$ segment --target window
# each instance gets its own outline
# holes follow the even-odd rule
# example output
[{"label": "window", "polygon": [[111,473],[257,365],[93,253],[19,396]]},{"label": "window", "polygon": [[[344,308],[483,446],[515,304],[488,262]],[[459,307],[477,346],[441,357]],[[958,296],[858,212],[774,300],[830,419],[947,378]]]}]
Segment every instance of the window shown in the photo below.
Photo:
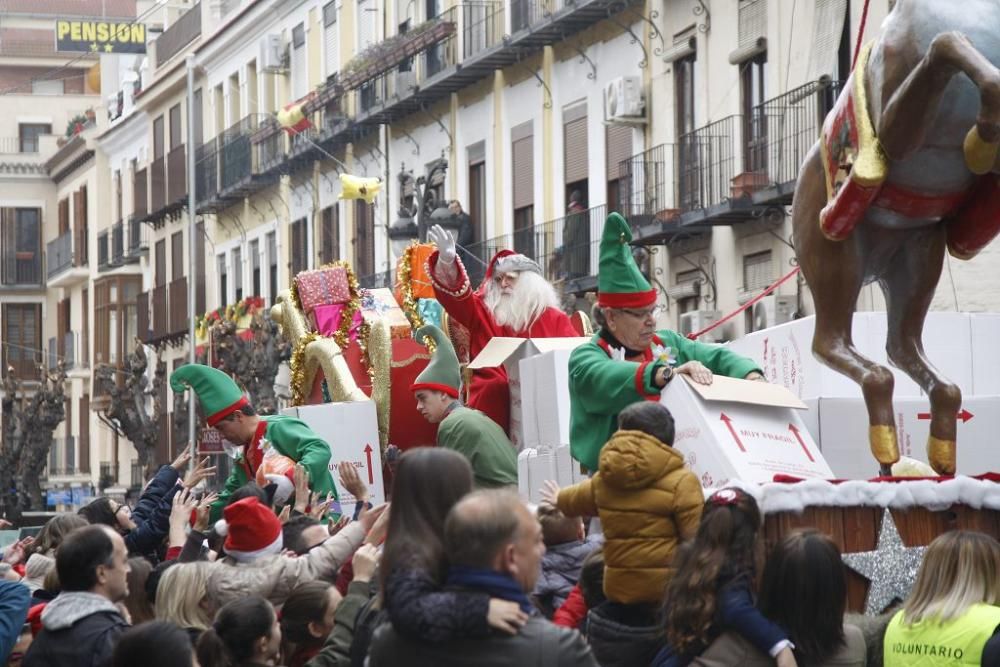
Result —
[{"label": "window", "polygon": [[699,146],[695,137],[691,136],[695,128],[694,96],[694,85],[696,53],[674,61],[675,129],[679,154],[679,204],[681,209],[690,210],[697,207],[700,200],[700,174],[699,170],[700,158]]},{"label": "window", "polygon": [[235,292],[235,301],[238,302],[243,299],[243,274],[242,251],[242,247],[235,247],[232,251],[233,283]]},{"label": "window", "polygon": [[568,202],[570,193],[579,191],[581,202],[588,200],[588,178],[589,174],[588,153],[588,136],[587,109],[586,102],[580,102],[563,110],[564,134],[564,183]]},{"label": "window", "polygon": [[[681,316],[685,313],[698,310],[700,299],[699,295],[688,292],[689,295],[677,299],[676,303],[677,307],[678,320],[677,325],[679,331],[681,327]],[[676,286],[691,285],[702,279],[702,275],[699,270],[694,269],[690,270],[677,272],[675,279]]]},{"label": "window", "polygon": [[321,235],[321,245],[319,259],[321,264],[327,264],[339,259],[340,251],[339,226],[339,206],[335,204],[322,210]]},{"label": "window", "polygon": [[272,304],[276,302],[278,291],[278,259],[276,239],[276,232],[271,232],[267,234],[266,241],[268,260],[268,284],[269,288],[268,295]]},{"label": "window", "polygon": [[42,342],[42,304],[4,304],[2,308],[3,329],[2,364],[4,376],[10,366],[18,379],[38,379],[38,365],[42,360],[41,352]]},{"label": "window", "polygon": [[297,100],[305,96],[307,92],[307,66],[306,57],[304,24],[300,23],[292,29],[292,35],[291,66],[292,88],[292,97]]},{"label": "window", "polygon": [[39,137],[43,135],[52,135],[51,124],[19,124],[19,149],[21,153],[35,153],[39,152]]},{"label": "window", "polygon": [[766,288],[770,285],[773,279],[772,270],[772,254],[770,250],[759,252],[744,256],[743,261],[743,290],[748,292]]},{"label": "window", "polygon": [[535,258],[534,238],[533,234],[534,230],[533,206],[529,205],[514,210],[514,250],[531,258]]},{"label": "window", "polygon": [[533,127],[532,122],[529,121],[511,129],[512,151],[512,185],[514,220],[514,245],[516,251],[534,258],[532,230],[533,222],[534,186]]},{"label": "window", "polygon": [[156,242],[155,247],[154,287],[160,287],[166,285],[167,280],[166,273],[166,239],[161,239]]},{"label": "window", "polygon": [[154,119],[153,130],[153,137],[154,159],[158,159],[162,157],[164,153],[164,119],[162,115]]},{"label": "window", "polygon": [[206,296],[207,274],[205,247],[205,237],[204,222],[200,222],[196,224],[195,233],[195,260],[196,272],[195,287],[196,309],[197,314],[206,312]]},{"label": "window", "polygon": [[218,297],[220,306],[224,307],[228,305],[228,281],[226,255],[223,253],[217,256],[217,271],[219,282],[218,286],[219,290]]},{"label": "window", "polygon": [[141,286],[141,276],[118,276],[95,282],[94,291],[94,301],[95,359],[97,363],[117,363],[131,350],[138,331],[136,303]]},{"label": "window", "polygon": [[183,237],[183,232],[179,231],[171,234],[171,280],[176,281],[184,277],[185,273],[184,267],[185,263]]},{"label": "window", "polygon": [[330,77],[339,70],[339,58],[337,36],[337,19],[336,0],[330,2],[323,7],[324,37],[324,51],[325,73],[326,77]]},{"label": "window", "polygon": [[171,151],[184,143],[182,131],[181,112],[181,104],[179,103],[170,108],[169,113],[169,126],[170,136],[169,138]]},{"label": "window", "polygon": [[261,268],[260,245],[259,240],[252,240],[249,246],[249,256],[251,272],[251,294],[258,297],[262,295],[261,288]]},{"label": "window", "polygon": [[40,284],[42,276],[41,271],[41,209],[17,208],[0,209],[0,251],[2,283],[7,285],[30,284]]},{"label": "window", "polygon": [[[292,222],[290,229],[289,265],[292,279],[300,272],[308,269],[308,256],[307,219],[303,218]],[[360,269],[358,269],[360,276]]]},{"label": "window", "polygon": [[73,225],[74,241],[74,266],[86,266],[88,262],[88,193],[87,188],[84,184],[74,195],[74,204],[75,204]]},{"label": "window", "polygon": [[377,23],[380,19],[377,4],[377,0],[358,0],[356,5],[358,26],[358,53],[377,42]]},{"label": "window", "polygon": [[656,198],[654,193],[658,182],[655,174],[644,173],[645,196],[642,201],[630,201],[628,192],[621,192],[622,188],[630,185],[627,179],[623,179],[621,172],[621,163],[632,156],[632,128],[625,126],[609,126],[605,128],[606,156],[606,199],[608,211],[621,211],[627,206],[626,215],[659,212],[660,208],[665,208],[665,202],[656,202],[652,206],[661,205],[655,210],[648,210],[647,200]]},{"label": "window", "polygon": [[766,171],[766,158],[767,118],[763,112],[763,106],[766,95],[765,91],[767,55],[765,51],[740,64],[740,83],[742,116],[744,125],[743,132],[747,149],[744,156],[744,171]]},{"label": "window", "polygon": [[87,369],[90,365],[89,336],[89,289],[83,289],[81,298],[82,302],[81,307],[82,320],[81,337],[81,348],[80,352],[81,358],[81,365]]}]

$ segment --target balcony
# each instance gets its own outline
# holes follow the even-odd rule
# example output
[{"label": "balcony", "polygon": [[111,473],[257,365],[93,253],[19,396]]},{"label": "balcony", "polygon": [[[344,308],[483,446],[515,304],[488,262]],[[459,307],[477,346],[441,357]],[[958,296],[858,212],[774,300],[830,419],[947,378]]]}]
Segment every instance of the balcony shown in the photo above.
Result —
[{"label": "balcony", "polygon": [[153,288],[151,298],[152,322],[151,326],[152,332],[151,342],[159,342],[166,338],[168,331],[168,314],[167,285],[162,285]]},{"label": "balcony", "polygon": [[99,475],[99,486],[102,490],[106,488],[114,486],[118,484],[118,470],[117,466],[114,462],[102,461],[99,464],[100,477]]},{"label": "balcony", "polygon": [[181,144],[170,151],[167,158],[167,200],[168,204],[184,207],[187,203],[186,158],[185,146]]},{"label": "balcony", "polygon": [[54,240],[46,243],[46,265],[47,285],[51,287],[68,287],[84,281],[88,278],[89,272],[86,266],[86,257],[74,252],[74,238],[75,234],[71,231],[67,231]]},{"label": "balcony", "polygon": [[147,229],[137,216],[133,214],[128,220],[127,225],[127,245],[125,251],[125,259],[126,263],[137,263],[144,254],[148,253],[148,234]]},{"label": "balcony", "polygon": [[470,272],[470,279],[475,285],[483,278],[483,269],[496,252],[503,249],[512,249],[533,259],[542,267],[543,276],[554,282],[561,282],[566,292],[578,293],[596,290],[599,243],[607,215],[607,206],[601,205],[560,218],[521,229],[468,246],[461,253],[472,256],[463,261]]},{"label": "balcony", "polygon": [[149,179],[150,205],[149,218],[151,219],[157,216],[167,203],[166,194],[167,183],[166,182],[166,158],[162,156],[153,160],[149,167]]},{"label": "balcony", "polygon": [[281,172],[276,168],[283,158],[284,137],[275,126],[260,126],[258,113],[248,116],[199,148],[197,156],[197,198],[200,211],[218,211],[277,182]]},{"label": "balcony", "polygon": [[167,338],[182,337],[189,332],[190,318],[188,311],[188,285],[186,277],[181,277],[169,283],[169,314]]},{"label": "balcony", "polygon": [[16,250],[12,251],[5,251],[0,257],[0,283],[5,286],[14,287],[40,287],[43,283],[42,258],[40,252],[30,250],[22,251]]},{"label": "balcony", "polygon": [[201,7],[200,2],[193,5],[155,40],[156,66],[157,70],[201,34]]},{"label": "balcony", "polygon": [[196,150],[196,164],[195,168],[196,182],[196,210],[198,214],[219,212],[230,203],[219,196],[218,171],[218,137],[199,146]]},{"label": "balcony", "polygon": [[116,267],[124,264],[125,252],[124,226],[121,220],[112,225],[111,234],[111,265]]}]

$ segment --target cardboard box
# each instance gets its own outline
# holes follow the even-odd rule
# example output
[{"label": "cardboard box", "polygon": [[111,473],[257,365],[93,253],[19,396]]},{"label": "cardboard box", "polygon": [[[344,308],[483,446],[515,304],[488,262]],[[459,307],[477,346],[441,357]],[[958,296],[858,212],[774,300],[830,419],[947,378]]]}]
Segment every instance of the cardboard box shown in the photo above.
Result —
[{"label": "cardboard box", "polygon": [[[819,400],[819,416],[821,449],[836,477],[847,479],[868,479],[878,475],[878,464],[870,453],[868,437],[868,415],[863,399],[840,399],[832,398]],[[957,472],[966,476],[997,471],[1000,464],[996,451],[996,433],[1000,432],[1000,396],[964,398],[958,422]],[[893,401],[901,455],[927,462],[926,446],[930,425],[929,405],[926,398],[904,398]]]},{"label": "cardboard box", "polygon": [[[847,397],[861,397],[861,390],[853,381],[827,367],[812,355],[812,346],[815,317],[811,316],[747,335],[728,344],[729,350],[758,361],[768,382],[784,386],[800,399],[805,400],[828,396]],[[856,343],[869,340],[869,321],[863,317],[854,317],[852,336]]]},{"label": "cardboard box", "polygon": [[558,445],[570,442],[570,400],[568,384],[568,364],[572,349],[565,348],[545,352],[519,360],[522,396],[522,425],[526,445],[548,451],[554,450]]},{"label": "cardboard box", "polygon": [[[283,409],[282,414],[298,417],[308,425],[329,444],[331,451],[329,469],[334,482],[338,480],[337,466],[343,461],[350,461],[358,470],[359,477],[369,488],[370,502],[376,505],[385,502],[385,492],[375,406],[372,401],[328,403]],[[343,514],[353,515],[356,499],[337,483],[337,488]]]},{"label": "cardboard box", "polygon": [[671,410],[675,420],[676,433],[674,446],[684,454],[686,463],[698,476],[705,488],[719,487],[737,479],[747,482],[770,482],[777,473],[806,478],[829,478],[833,475],[798,412],[807,406],[783,386],[716,376],[712,385],[699,385],[681,376],[666,386],[660,400]]},{"label": "cardboard box", "polygon": [[537,455],[537,451],[532,448],[526,448],[519,452],[517,459],[518,477],[518,487],[519,495],[524,502],[528,502],[530,498],[531,481],[530,476],[530,460]]},{"label": "cardboard box", "polygon": [[[503,366],[507,373],[510,390],[511,407],[510,412],[510,437],[518,451],[538,444],[538,425],[536,413],[537,398],[533,393],[529,393],[527,403],[522,392],[521,360],[530,358],[540,354],[563,350],[569,351],[591,339],[584,337],[550,338],[535,338],[531,339],[508,337],[494,337],[468,365],[469,369],[489,368]],[[529,382],[529,392],[533,392],[534,384]],[[525,426],[525,406],[527,406],[527,426]],[[552,360],[550,368],[554,369],[556,361]],[[551,448],[557,443],[548,443]]]},{"label": "cardboard box", "polygon": [[[972,395],[981,396],[1000,396],[1000,314],[992,313],[974,313],[969,316],[970,322],[970,334],[973,364]],[[964,391],[968,390],[963,386]]]}]

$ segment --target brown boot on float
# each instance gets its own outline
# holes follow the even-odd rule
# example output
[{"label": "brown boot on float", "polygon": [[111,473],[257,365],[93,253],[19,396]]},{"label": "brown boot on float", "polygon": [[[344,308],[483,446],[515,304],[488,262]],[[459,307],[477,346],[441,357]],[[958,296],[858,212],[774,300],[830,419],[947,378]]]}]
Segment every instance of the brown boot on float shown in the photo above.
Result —
[{"label": "brown boot on float", "polygon": [[928,461],[932,468],[940,475],[955,475],[956,467],[957,446],[955,441],[938,439],[932,435],[928,437],[927,449]]},{"label": "brown boot on float", "polygon": [[880,465],[884,472],[900,459],[896,430],[894,426],[878,425],[870,425],[869,430],[869,436],[871,452]]}]

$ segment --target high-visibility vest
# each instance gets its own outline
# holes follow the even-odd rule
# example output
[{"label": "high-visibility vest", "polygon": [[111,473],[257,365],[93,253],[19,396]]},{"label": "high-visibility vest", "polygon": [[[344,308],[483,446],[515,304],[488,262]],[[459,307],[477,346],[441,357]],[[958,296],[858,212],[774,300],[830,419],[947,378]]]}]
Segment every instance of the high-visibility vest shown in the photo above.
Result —
[{"label": "high-visibility vest", "polygon": [[896,613],[888,625],[884,638],[883,651],[885,667],[934,667],[946,665],[962,665],[979,666],[984,646],[1000,624],[1000,607],[976,603],[961,616],[941,625],[933,619],[927,619],[912,625],[903,624],[903,610]]}]

